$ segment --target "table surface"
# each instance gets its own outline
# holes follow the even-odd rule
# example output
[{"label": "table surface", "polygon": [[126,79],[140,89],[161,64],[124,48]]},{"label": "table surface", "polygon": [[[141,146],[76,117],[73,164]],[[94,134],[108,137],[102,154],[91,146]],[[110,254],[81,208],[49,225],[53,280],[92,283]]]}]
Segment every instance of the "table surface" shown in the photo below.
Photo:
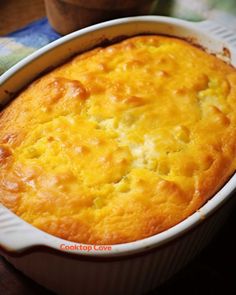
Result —
[{"label": "table surface", "polygon": [[45,15],[44,0],[0,0],[0,35],[6,34],[16,30],[24,26],[33,21],[41,18]]},{"label": "table surface", "polygon": [[[216,237],[204,251],[192,262],[183,270],[176,275],[168,282],[149,294],[150,295],[174,295],[172,294],[193,295],[206,294],[211,295],[215,294],[236,295],[236,250],[236,241],[231,234],[235,232],[236,222],[236,214],[232,214],[227,222]],[[49,295],[53,294],[38,285],[13,268],[11,265],[2,258],[0,258],[0,294],[9,295],[36,295],[40,294]]]},{"label": "table surface", "polygon": [[[236,214],[233,214],[218,235],[204,251],[191,263],[182,271],[167,283],[151,293],[151,295],[165,295],[182,293],[182,295],[215,294],[219,294],[232,295],[236,294],[236,242],[231,233],[235,232],[236,222]],[[0,0],[0,35],[6,34],[23,26],[34,20],[38,19],[45,16],[45,12],[43,0]],[[32,281],[16,270],[8,263],[4,259],[0,257],[0,294],[9,295],[32,295],[43,294],[48,295],[53,294]],[[21,12],[27,11],[26,14]]]}]

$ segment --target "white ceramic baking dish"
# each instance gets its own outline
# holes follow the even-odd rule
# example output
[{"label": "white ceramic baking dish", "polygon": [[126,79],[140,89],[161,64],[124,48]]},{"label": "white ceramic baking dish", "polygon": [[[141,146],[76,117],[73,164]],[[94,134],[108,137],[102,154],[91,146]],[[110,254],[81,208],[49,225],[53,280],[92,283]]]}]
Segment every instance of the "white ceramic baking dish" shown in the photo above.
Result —
[{"label": "white ceramic baking dish", "polygon": [[[17,268],[34,280],[59,294],[114,294],[142,294],[154,288],[166,280],[193,258],[211,239],[227,217],[234,204],[233,192],[236,186],[236,175],[233,175],[226,185],[209,201],[198,211],[182,222],[166,231],[148,238],[134,242],[112,246],[112,249],[70,250],[61,249],[61,245],[79,247],[80,245],[63,240],[48,234],[37,229],[16,216],[0,204],[0,246],[2,255]],[[72,55],[89,49],[103,42],[117,39],[121,36],[129,36],[148,33],[169,35],[187,39],[226,60],[236,66],[236,35],[214,23],[206,21],[198,23],[194,23],[171,18],[154,16],[145,16],[114,20],[89,27],[66,36],[44,47],[23,60],[0,77],[0,101],[2,105],[11,100],[17,92],[42,73],[57,65],[62,63]]]}]

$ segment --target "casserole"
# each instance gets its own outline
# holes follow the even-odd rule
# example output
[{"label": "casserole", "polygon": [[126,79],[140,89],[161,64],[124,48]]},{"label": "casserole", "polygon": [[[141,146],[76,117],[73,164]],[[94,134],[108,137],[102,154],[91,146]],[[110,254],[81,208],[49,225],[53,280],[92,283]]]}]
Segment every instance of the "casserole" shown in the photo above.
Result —
[{"label": "casserole", "polygon": [[[235,177],[234,175],[223,188],[207,203],[197,212],[179,224],[157,235],[141,240],[125,244],[114,245],[110,248],[105,246],[96,248],[83,245],[79,245],[54,237],[39,230],[26,223],[2,206],[0,208],[0,243],[5,257],[19,269],[41,284],[54,291],[61,294],[76,294],[80,290],[85,294],[141,294],[155,287],[167,279],[175,272],[183,266],[204,247],[226,218],[232,206]],[[235,65],[236,60],[234,48],[236,41],[231,33],[215,24],[207,22],[196,24],[164,17],[137,17],[112,21],[94,26],[71,34],[45,47],[19,63],[1,77],[1,101],[3,105],[8,102],[15,93],[41,73],[51,67],[59,64],[74,54],[91,48],[105,41],[115,40],[122,35],[129,36],[148,33],[157,34],[164,34],[188,39],[214,53]]]}]

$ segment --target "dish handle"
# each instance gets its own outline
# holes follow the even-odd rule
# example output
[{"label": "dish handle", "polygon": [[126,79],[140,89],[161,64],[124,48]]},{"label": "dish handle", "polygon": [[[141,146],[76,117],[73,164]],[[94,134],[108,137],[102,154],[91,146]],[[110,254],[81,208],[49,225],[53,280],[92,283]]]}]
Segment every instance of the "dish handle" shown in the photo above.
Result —
[{"label": "dish handle", "polygon": [[211,20],[203,20],[205,21],[196,22],[192,22],[193,27],[194,27],[203,31],[209,33],[222,41],[226,42],[230,45],[236,47],[236,36],[235,31],[234,31],[215,21]]},{"label": "dish handle", "polygon": [[44,246],[50,244],[50,236],[40,231],[24,221],[14,214],[4,206],[0,204],[0,249],[4,252],[11,253],[22,252],[27,249],[31,248],[35,246]]}]

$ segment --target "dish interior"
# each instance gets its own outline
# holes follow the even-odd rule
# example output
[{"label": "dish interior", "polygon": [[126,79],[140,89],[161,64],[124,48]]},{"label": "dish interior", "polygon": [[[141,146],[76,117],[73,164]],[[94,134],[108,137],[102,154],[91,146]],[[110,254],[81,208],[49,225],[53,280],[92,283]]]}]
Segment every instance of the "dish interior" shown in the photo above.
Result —
[{"label": "dish interior", "polygon": [[104,48],[98,48],[75,57],[71,61],[36,80],[25,90],[2,112],[0,120],[0,197],[1,203],[29,223],[48,233],[70,241],[91,244],[117,244],[140,240],[164,231],[180,222],[195,212],[222,186],[235,170],[235,114],[236,74],[235,69],[217,58],[183,40],[162,36],[149,35],[135,37]]}]

